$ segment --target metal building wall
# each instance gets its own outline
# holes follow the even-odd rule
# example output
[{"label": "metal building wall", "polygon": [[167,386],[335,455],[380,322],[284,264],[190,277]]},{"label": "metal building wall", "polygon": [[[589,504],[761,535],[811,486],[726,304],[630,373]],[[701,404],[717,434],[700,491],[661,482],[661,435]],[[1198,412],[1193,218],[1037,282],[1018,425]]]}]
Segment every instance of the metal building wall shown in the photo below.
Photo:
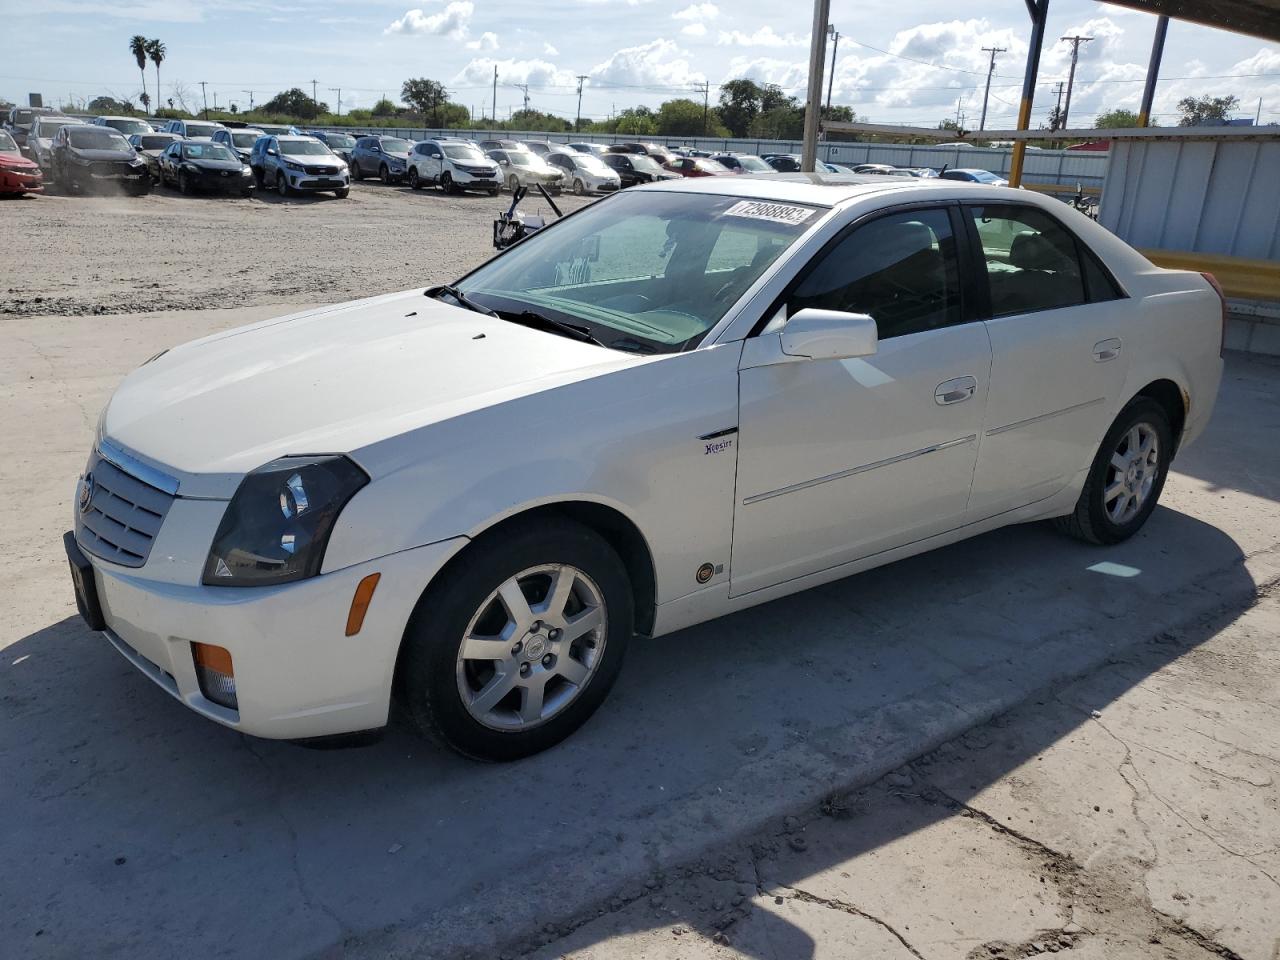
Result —
[{"label": "metal building wall", "polygon": [[1099,221],[1133,246],[1145,249],[1200,252],[1263,260],[1280,260],[1280,138],[1250,141],[1220,140],[1121,140],[1112,142]]}]

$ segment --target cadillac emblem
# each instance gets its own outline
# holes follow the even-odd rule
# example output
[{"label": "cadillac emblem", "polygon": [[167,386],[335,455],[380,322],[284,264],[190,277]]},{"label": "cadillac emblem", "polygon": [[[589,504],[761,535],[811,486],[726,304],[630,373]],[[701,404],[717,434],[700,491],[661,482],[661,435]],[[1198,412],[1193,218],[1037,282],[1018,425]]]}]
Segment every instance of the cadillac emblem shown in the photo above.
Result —
[{"label": "cadillac emblem", "polygon": [[95,482],[91,472],[81,479],[79,487],[78,498],[78,505],[81,513],[86,513],[90,508],[95,487]]}]

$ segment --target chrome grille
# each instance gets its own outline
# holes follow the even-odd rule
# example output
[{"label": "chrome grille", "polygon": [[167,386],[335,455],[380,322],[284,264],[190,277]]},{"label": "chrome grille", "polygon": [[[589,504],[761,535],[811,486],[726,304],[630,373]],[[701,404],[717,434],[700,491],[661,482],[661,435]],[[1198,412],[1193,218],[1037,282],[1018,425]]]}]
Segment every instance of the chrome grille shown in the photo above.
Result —
[{"label": "chrome grille", "polygon": [[174,497],[146,483],[107,460],[96,454],[88,475],[92,477],[92,492],[87,508],[79,510],[77,521],[77,540],[82,548],[99,557],[124,566],[143,567]]}]

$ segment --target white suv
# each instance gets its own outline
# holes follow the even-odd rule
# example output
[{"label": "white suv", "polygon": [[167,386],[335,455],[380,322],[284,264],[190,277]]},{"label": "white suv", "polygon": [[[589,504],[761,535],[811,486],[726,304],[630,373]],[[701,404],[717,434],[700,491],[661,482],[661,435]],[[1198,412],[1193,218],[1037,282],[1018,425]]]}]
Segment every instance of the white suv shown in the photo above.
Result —
[{"label": "white suv", "polygon": [[498,164],[484,154],[475,144],[463,139],[441,138],[416,143],[408,155],[408,181],[413,190],[419,190],[426,184],[438,184],[445,193],[455,193],[469,189],[486,191],[492,195],[498,195],[502,184]]}]

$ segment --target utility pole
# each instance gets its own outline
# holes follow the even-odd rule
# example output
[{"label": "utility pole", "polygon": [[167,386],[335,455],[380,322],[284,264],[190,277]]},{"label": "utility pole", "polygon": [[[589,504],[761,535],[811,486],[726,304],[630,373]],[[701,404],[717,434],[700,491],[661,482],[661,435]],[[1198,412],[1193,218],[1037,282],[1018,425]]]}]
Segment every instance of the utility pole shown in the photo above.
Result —
[{"label": "utility pole", "polygon": [[492,95],[492,112],[491,117],[492,123],[496,126],[498,122],[496,112],[496,91],[498,79],[498,67],[495,62],[494,71]]},{"label": "utility pole", "polygon": [[709,81],[704,81],[700,84],[693,84],[693,90],[704,93],[704,105],[702,129],[702,133],[704,137],[708,134],[709,93]]},{"label": "utility pole", "polygon": [[208,120],[208,106],[206,90],[206,82],[201,81],[203,106],[204,119]]},{"label": "utility pole", "polygon": [[822,94],[821,86],[824,73],[826,37],[829,18],[830,0],[814,0],[814,14],[811,35],[811,45],[803,135],[801,171],[812,172],[816,169],[817,145],[821,122],[820,113]]},{"label": "utility pole", "polygon": [[1079,47],[1081,43],[1090,41],[1095,38],[1080,36],[1061,37],[1062,41],[1071,42],[1073,47],[1066,93],[1066,98],[1062,116],[1062,128],[1066,129],[1075,71],[1077,63]]},{"label": "utility pole", "polygon": [[314,79],[311,81],[313,88],[313,117],[318,117],[319,113],[318,106],[317,87],[318,81]]},{"label": "utility pole", "polygon": [[1262,97],[1260,97],[1258,103],[1257,110],[1255,116],[1255,126],[1260,126],[1260,118],[1262,110]]},{"label": "utility pole", "polygon": [[341,117],[341,107],[342,103],[341,96],[341,88],[329,88],[331,92],[335,92],[337,95],[337,116]]},{"label": "utility pole", "polygon": [[834,39],[831,67],[828,84],[826,107],[829,115],[832,103],[832,94],[836,64],[836,59],[838,52],[838,45],[841,34],[830,23],[827,28],[828,34]]},{"label": "utility pole", "polygon": [[526,113],[529,109],[529,84],[513,84],[517,89],[521,89],[523,93],[523,109]]},{"label": "utility pole", "polygon": [[997,54],[1007,52],[1007,48],[980,48],[985,52],[990,52],[990,63],[984,92],[983,103],[980,122],[979,131],[984,131],[987,113],[989,93]]},{"label": "utility pole", "polygon": [[214,109],[216,113],[218,109],[217,94],[215,89],[214,96]]},{"label": "utility pole", "polygon": [[1062,116],[1061,112],[1062,106],[1062,98],[1064,86],[1063,82],[1057,83],[1057,100],[1051,129],[1056,130],[1062,127]]},{"label": "utility pole", "polygon": [[577,75],[576,79],[578,80],[577,93],[578,102],[574,128],[575,132],[579,131],[580,127],[581,104],[583,89],[583,85],[588,76],[586,75]]},{"label": "utility pole", "polygon": [[249,97],[249,111],[252,112],[254,107],[254,92],[250,90],[243,90],[242,92],[246,93]]},{"label": "utility pole", "polygon": [[962,108],[964,97],[963,94],[957,99],[956,120],[956,126],[957,134],[963,130],[963,115]]}]

